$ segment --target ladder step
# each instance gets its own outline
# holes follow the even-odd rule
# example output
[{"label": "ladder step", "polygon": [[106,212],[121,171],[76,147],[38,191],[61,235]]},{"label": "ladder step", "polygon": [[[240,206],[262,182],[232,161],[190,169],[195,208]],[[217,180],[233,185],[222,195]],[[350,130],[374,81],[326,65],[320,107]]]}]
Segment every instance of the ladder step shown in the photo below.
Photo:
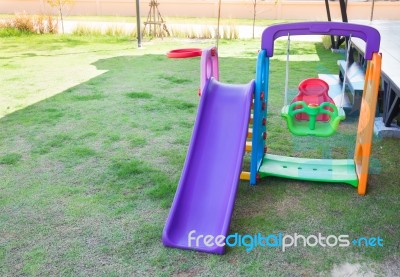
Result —
[{"label": "ladder step", "polygon": [[250,138],[248,139],[252,138],[252,128],[249,128],[248,131],[247,138]]},{"label": "ladder step", "polygon": [[240,175],[240,179],[243,180],[250,180],[250,172],[248,172],[242,171]]},{"label": "ladder step", "polygon": [[252,142],[250,141],[246,141],[245,150],[247,152],[251,152],[252,148]]}]

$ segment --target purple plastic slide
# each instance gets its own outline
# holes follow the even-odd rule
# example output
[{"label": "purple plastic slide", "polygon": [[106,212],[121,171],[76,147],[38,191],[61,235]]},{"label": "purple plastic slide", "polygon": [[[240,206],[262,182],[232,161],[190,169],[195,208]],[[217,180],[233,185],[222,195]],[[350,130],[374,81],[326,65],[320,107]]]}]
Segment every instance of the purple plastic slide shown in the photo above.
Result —
[{"label": "purple plastic slide", "polygon": [[188,234],[192,231],[192,237],[212,235],[215,239],[218,235],[227,236],[234,205],[242,164],[250,114],[250,108],[254,86],[254,81],[244,85],[233,85],[220,83],[211,77],[206,85],[202,95],[192,136],[180,181],[177,190],[163,233],[162,240],[165,246],[188,249],[220,254],[224,254],[224,247],[216,245],[214,240],[205,244],[203,239],[199,239],[197,245],[195,240],[188,241]]}]

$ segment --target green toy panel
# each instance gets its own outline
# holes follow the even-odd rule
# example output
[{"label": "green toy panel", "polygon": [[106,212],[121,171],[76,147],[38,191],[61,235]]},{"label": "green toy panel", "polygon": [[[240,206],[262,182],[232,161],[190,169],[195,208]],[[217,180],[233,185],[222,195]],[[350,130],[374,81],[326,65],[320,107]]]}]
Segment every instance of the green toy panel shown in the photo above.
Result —
[{"label": "green toy panel", "polygon": [[289,157],[267,154],[264,158],[262,165],[259,170],[260,177],[273,176],[301,180],[325,182],[346,183],[356,187],[359,185],[354,162],[352,159],[338,159],[334,160],[330,159],[310,159]]}]

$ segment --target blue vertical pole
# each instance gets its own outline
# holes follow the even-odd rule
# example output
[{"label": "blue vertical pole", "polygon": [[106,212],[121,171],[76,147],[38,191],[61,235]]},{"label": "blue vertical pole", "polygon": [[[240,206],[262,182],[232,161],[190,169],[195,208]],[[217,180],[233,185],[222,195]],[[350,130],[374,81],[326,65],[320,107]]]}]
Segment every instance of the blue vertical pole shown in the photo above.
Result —
[{"label": "blue vertical pole", "polygon": [[266,139],[266,133],[267,131],[266,124],[268,97],[269,66],[269,59],[265,50],[264,49],[259,52],[256,67],[256,73],[254,101],[253,116],[252,150],[251,154],[250,171],[250,185],[256,185],[258,171],[262,164],[265,153]]}]

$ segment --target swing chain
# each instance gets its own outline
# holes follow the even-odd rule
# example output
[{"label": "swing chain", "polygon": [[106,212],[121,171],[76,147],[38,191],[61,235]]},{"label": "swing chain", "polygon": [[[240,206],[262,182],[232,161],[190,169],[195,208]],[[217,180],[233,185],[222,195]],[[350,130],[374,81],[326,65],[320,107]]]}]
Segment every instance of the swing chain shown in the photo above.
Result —
[{"label": "swing chain", "polygon": [[347,45],[346,54],[346,63],[345,67],[343,80],[342,89],[341,94],[342,92],[340,104],[340,108],[343,108],[344,97],[345,93],[345,88],[347,80],[347,74],[349,66],[350,51],[352,43],[351,37],[352,39],[352,34],[350,34]]}]

